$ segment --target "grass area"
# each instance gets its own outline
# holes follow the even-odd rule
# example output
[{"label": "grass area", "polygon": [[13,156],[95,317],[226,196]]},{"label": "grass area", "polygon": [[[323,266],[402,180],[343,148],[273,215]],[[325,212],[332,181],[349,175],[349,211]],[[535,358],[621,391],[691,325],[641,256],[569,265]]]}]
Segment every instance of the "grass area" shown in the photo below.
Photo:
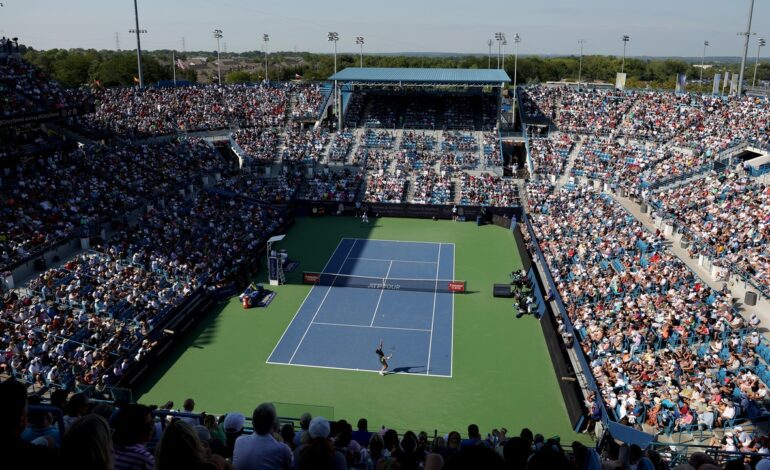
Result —
[{"label": "grass area", "polygon": [[[511,232],[499,227],[441,221],[383,218],[366,228],[353,218],[331,217],[315,219],[300,218],[280,246],[288,250],[292,258],[302,261],[299,269],[289,275],[287,284],[273,288],[279,293],[268,309],[243,310],[236,297],[215,310],[157,370],[139,394],[141,403],[181,402],[188,397],[196,399],[196,410],[217,413],[240,411],[248,415],[259,402],[269,401],[334,407],[334,417],[355,423],[359,417],[368,417],[371,430],[385,424],[402,432],[408,429],[445,432],[458,429],[464,435],[468,424],[477,423],[483,432],[505,425],[513,433],[526,426],[547,436],[558,434],[565,440],[577,438],[571,428],[538,321],[531,316],[516,319],[509,299],[492,298],[492,284],[506,281],[510,272],[522,265]],[[373,373],[266,364],[266,360],[311,287],[301,284],[301,270],[320,271],[342,237],[456,243],[456,278],[467,280],[469,293],[455,296],[453,378],[398,374],[382,377]]]}]

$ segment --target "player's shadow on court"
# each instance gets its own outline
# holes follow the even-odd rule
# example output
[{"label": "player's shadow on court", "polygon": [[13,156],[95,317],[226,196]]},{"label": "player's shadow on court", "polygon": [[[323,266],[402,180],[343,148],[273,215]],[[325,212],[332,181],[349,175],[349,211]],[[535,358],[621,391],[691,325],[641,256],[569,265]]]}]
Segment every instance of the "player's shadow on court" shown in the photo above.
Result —
[{"label": "player's shadow on court", "polygon": [[391,369],[391,373],[425,373],[425,365],[419,366],[404,366]]}]

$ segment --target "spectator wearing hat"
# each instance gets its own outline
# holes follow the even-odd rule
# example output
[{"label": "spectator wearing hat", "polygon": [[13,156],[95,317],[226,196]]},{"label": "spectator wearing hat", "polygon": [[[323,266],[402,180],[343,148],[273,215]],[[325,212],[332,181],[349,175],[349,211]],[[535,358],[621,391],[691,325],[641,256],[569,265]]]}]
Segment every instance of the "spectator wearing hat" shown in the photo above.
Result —
[{"label": "spectator wearing hat", "polygon": [[229,459],[233,457],[233,451],[236,441],[243,433],[245,418],[243,414],[236,412],[231,412],[226,415],[222,425],[222,431],[224,436],[222,446],[212,446],[212,451],[217,454]]},{"label": "spectator wearing hat", "polygon": [[288,470],[292,468],[293,462],[293,456],[291,450],[285,443],[279,442],[273,437],[272,433],[277,417],[275,406],[271,403],[263,403],[254,409],[252,420],[255,432],[251,435],[242,435],[235,442],[232,461],[235,470],[249,470],[253,469],[268,470]]},{"label": "spectator wearing hat", "polygon": [[335,449],[329,438],[330,432],[330,424],[326,418],[318,416],[312,419],[307,432],[311,440],[297,449],[297,453],[296,470],[312,470],[320,468],[338,470],[347,470],[346,458],[343,454]]}]

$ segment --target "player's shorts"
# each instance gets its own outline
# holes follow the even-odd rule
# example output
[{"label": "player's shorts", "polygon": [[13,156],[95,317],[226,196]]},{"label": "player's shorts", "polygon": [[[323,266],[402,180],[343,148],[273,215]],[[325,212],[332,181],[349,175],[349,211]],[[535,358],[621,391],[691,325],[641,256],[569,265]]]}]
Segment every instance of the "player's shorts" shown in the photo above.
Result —
[{"label": "player's shorts", "polygon": [[386,362],[385,356],[380,356],[379,360],[381,364],[385,364]]}]

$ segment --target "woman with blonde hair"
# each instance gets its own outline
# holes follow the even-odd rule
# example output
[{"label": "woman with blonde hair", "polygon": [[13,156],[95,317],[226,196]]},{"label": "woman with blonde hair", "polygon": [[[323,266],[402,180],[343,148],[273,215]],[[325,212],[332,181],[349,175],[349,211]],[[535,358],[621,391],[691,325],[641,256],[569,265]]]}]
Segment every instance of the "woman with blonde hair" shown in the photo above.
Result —
[{"label": "woman with blonde hair", "polygon": [[61,455],[64,470],[80,469],[85,470],[112,470],[114,464],[112,451],[113,445],[110,426],[104,418],[95,414],[89,414],[73,422],[69,430],[65,435],[62,442]]},{"label": "woman with blonde hair", "polygon": [[195,429],[190,425],[180,420],[173,420],[167,426],[159,442],[155,452],[155,469],[160,470],[181,468],[193,470],[225,470],[232,467],[221,457],[216,455],[210,455],[201,442]]}]

